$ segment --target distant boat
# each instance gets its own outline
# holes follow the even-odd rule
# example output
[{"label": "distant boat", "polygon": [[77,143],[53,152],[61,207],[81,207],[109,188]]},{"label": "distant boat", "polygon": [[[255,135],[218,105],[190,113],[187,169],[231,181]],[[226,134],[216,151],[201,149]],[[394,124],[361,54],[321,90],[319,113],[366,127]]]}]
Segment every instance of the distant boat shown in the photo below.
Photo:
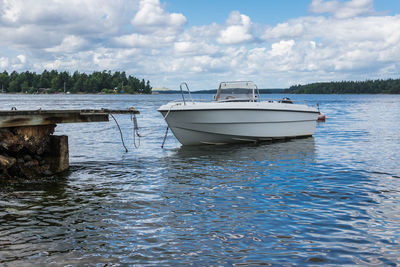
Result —
[{"label": "distant boat", "polygon": [[313,136],[319,112],[316,107],[308,106],[304,104],[296,104],[288,98],[277,101],[261,101],[257,87],[252,81],[238,82],[221,82],[213,102],[204,102],[186,101],[181,86],[185,85],[191,99],[190,91],[186,83],[182,83],[180,87],[183,100],[182,102],[171,102],[162,106],[158,110],[163,116],[169,127],[182,145],[223,144],[241,142],[253,142],[277,139]]}]

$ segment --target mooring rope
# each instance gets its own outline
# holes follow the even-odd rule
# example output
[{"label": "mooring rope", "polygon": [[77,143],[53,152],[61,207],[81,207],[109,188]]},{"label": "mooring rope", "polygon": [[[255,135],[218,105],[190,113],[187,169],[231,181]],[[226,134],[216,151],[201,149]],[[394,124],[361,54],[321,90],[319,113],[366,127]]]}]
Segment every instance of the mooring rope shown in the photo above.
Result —
[{"label": "mooring rope", "polygon": [[[133,129],[133,139],[135,148],[138,149],[140,146],[140,138],[143,136],[139,133],[139,129],[137,119],[135,114],[131,115],[131,121],[132,121],[134,126]],[[136,135],[138,138],[138,145],[136,142]]]},{"label": "mooring rope", "polygon": [[167,126],[163,141],[161,147],[162,148],[163,148],[166,140],[169,128],[168,126]]},{"label": "mooring rope", "polygon": [[171,105],[167,113],[164,118],[166,121],[166,119],[170,113],[172,108],[175,106],[180,105],[177,103],[172,105]]},{"label": "mooring rope", "polygon": [[[163,139],[163,141],[161,147],[162,148],[163,148],[166,141],[166,140],[168,133],[169,127],[168,125]],[[165,121],[166,119],[170,113],[173,107],[180,104],[177,103],[172,105],[171,105],[169,109],[164,118]]]},{"label": "mooring rope", "polygon": [[123,135],[120,127],[117,121],[113,115],[113,114],[110,113],[109,115],[111,115],[111,116],[114,120],[116,124],[118,127],[120,134],[122,143],[126,151],[127,153],[128,151],[128,150],[126,146],[125,145]]}]

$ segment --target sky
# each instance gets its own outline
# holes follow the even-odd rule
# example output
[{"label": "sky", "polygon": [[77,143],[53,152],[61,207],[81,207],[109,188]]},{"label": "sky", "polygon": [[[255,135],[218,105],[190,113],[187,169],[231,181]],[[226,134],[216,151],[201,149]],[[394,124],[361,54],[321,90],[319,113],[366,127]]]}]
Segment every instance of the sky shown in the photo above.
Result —
[{"label": "sky", "polygon": [[252,80],[261,88],[286,88],[292,85],[329,81],[355,80],[359,81],[375,79],[400,78],[400,1],[396,0],[229,0],[112,0],[0,0],[0,71],[32,71],[40,73],[45,69],[72,72],[76,71],[88,73],[105,70],[122,71],[141,79],[149,80],[154,88],[165,87],[178,90],[180,82],[187,81],[192,91],[216,88],[221,81]]}]

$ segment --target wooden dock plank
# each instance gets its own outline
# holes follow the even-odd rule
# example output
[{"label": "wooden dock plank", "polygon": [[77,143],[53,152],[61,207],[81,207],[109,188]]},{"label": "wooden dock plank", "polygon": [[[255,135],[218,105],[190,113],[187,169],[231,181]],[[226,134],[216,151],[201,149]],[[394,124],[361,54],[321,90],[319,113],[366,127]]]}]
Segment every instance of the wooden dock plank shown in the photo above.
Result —
[{"label": "wooden dock plank", "polygon": [[131,108],[124,110],[119,110],[101,109],[97,110],[93,109],[71,110],[22,110],[0,111],[0,128],[5,128],[23,126],[48,125],[62,123],[74,123],[97,122],[104,122],[109,121],[109,114],[140,114],[137,110]]}]

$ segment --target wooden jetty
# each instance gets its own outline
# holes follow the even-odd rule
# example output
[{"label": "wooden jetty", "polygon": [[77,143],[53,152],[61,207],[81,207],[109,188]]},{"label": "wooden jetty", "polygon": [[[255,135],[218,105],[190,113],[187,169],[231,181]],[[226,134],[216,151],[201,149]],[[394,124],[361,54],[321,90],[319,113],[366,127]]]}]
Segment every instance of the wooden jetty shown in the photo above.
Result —
[{"label": "wooden jetty", "polygon": [[68,136],[59,136],[53,135],[56,125],[60,123],[76,123],[105,122],[109,121],[109,116],[113,114],[139,114],[139,111],[133,108],[129,108],[124,110],[102,109],[60,110],[6,110],[0,111],[0,181],[11,179],[31,179],[40,178],[62,172],[69,168]]}]

